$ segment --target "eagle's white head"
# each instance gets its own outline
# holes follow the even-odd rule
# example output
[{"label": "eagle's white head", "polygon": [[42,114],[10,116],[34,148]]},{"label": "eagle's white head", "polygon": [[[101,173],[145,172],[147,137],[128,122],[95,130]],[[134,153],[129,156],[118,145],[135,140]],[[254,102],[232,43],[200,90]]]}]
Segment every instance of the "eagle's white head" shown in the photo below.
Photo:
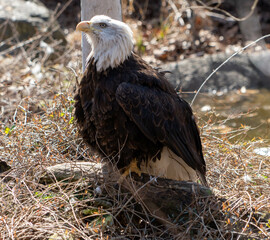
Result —
[{"label": "eagle's white head", "polygon": [[92,49],[88,57],[89,60],[92,56],[95,58],[97,71],[105,70],[109,67],[114,68],[122,63],[131,55],[133,48],[134,41],[132,31],[128,25],[120,21],[116,20],[104,15],[96,15],[89,21],[82,21],[77,25],[76,29],[85,33],[91,45]]}]

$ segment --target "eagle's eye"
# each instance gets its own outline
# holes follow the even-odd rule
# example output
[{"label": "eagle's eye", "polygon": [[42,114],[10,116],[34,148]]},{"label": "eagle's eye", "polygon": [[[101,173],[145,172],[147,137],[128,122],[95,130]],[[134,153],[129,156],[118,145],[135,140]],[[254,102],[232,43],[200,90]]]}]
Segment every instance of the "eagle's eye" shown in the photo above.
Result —
[{"label": "eagle's eye", "polygon": [[106,28],[107,26],[107,24],[105,23],[99,23],[99,26],[102,28]]}]

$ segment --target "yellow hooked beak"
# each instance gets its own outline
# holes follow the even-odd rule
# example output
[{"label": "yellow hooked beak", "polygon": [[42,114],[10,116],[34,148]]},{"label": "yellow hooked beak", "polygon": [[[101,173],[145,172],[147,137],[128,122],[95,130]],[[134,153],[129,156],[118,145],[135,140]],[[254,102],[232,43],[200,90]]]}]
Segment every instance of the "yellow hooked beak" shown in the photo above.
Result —
[{"label": "yellow hooked beak", "polygon": [[92,28],[91,23],[90,21],[82,21],[76,26],[76,30],[84,32],[88,32],[92,30],[93,30],[93,26]]}]

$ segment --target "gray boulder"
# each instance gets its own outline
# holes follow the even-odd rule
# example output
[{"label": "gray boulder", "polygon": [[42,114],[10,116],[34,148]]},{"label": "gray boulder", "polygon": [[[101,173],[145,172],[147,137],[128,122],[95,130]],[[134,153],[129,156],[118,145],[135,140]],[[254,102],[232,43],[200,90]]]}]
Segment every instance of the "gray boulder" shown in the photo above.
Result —
[{"label": "gray boulder", "polygon": [[10,1],[4,0],[0,0],[0,50],[5,49],[13,45],[19,41],[23,41],[28,39],[39,33],[46,35],[46,38],[42,41],[49,42],[56,40],[60,41],[60,44],[65,45],[66,43],[65,37],[62,31],[59,26],[56,22],[50,23],[50,19],[53,13],[45,7],[42,3],[37,0],[33,0],[29,1],[25,0],[14,0]]},{"label": "gray boulder", "polygon": [[[240,54],[234,57],[219,69],[207,82],[202,89],[202,92],[223,91],[228,91],[238,89],[242,87],[251,88],[266,88],[270,89],[270,51],[263,51],[261,52],[257,52],[246,54]],[[219,54],[207,55],[203,57],[192,58],[173,63],[167,64],[161,68],[169,71],[172,73],[167,75],[168,79],[177,87],[182,89],[184,91],[197,91],[201,85],[208,76],[225,61],[231,56],[229,55],[223,53]]]}]

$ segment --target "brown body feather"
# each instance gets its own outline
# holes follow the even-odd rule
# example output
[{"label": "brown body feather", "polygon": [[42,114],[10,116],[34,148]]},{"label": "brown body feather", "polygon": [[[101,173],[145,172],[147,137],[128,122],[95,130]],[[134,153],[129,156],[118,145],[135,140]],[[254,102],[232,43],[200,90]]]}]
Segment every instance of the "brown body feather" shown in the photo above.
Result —
[{"label": "brown body feather", "polygon": [[127,167],[133,159],[137,159],[139,167],[142,162],[146,162],[150,160],[159,161],[163,147],[165,146],[172,150],[174,154],[182,158],[187,165],[196,171],[204,184],[206,184],[205,176],[206,170],[199,133],[190,106],[182,99],[177,94],[172,86],[166,79],[163,74],[152,68],[136,55],[132,54],[129,58],[116,68],[109,68],[105,71],[97,72],[93,57],[88,63],[87,68],[79,85],[78,91],[75,97],[76,102],[75,107],[75,114],[80,132],[85,141],[94,148],[107,157],[113,160],[119,169]]}]

